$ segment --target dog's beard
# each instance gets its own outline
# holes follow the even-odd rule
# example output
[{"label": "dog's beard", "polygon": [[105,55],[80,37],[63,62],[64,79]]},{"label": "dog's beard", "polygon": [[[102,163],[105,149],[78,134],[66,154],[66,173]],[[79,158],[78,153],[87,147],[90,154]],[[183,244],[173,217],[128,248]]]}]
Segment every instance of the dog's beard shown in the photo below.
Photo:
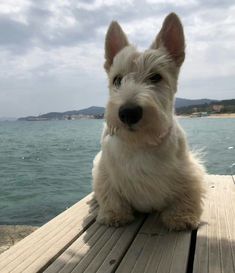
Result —
[{"label": "dog's beard", "polygon": [[117,135],[118,129],[120,129],[116,126],[111,125],[113,124],[108,124],[107,129],[108,127],[108,133],[110,136]]},{"label": "dog's beard", "polygon": [[[139,130],[138,126],[134,125],[120,124],[119,125],[110,123],[111,122],[106,121],[107,123],[107,127],[108,133],[110,136],[114,136],[114,135],[118,136],[123,135],[124,132],[126,133],[130,132],[128,133],[133,133]],[[127,132],[125,132],[126,130]]]},{"label": "dog's beard", "polygon": [[171,131],[172,127],[173,126],[168,126],[168,128],[162,128],[159,132],[159,129],[154,128],[148,129],[142,128],[136,125],[125,125],[121,126],[113,125],[107,122],[107,130],[109,135],[118,137],[128,144],[138,145],[140,146],[144,145],[153,146],[158,146],[162,143],[165,138],[167,138]]}]

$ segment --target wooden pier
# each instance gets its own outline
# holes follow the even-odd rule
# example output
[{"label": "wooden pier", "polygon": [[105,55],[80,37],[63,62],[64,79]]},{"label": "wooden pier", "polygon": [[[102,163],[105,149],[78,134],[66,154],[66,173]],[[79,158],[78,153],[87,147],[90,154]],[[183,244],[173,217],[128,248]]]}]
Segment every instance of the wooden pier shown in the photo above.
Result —
[{"label": "wooden pier", "polygon": [[197,231],[169,232],[162,226],[157,213],[149,215],[142,215],[132,224],[119,228],[110,228],[96,223],[97,205],[91,194],[34,232],[4,253],[0,255],[0,273],[6,273],[31,273],[35,272],[58,273],[76,273],[80,272],[91,273],[95,272],[102,273],[109,273],[113,272],[122,273],[226,273],[235,273],[235,188],[233,176],[221,176],[209,175],[207,179],[208,190],[200,226]]}]

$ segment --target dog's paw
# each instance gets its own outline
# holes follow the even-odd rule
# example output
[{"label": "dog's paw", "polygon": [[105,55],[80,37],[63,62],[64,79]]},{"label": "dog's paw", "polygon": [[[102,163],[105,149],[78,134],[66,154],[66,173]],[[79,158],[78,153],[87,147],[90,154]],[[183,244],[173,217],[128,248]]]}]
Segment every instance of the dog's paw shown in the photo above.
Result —
[{"label": "dog's paw", "polygon": [[191,215],[184,215],[186,214],[179,215],[172,215],[171,213],[163,212],[161,216],[162,221],[165,226],[170,230],[180,231],[185,230],[192,230],[196,229],[199,225],[200,224],[200,220],[197,216]]},{"label": "dog's paw", "polygon": [[100,224],[104,224],[104,225],[117,227],[122,226],[126,224],[131,223],[134,219],[134,217],[132,213],[117,213],[112,211],[108,211],[102,212],[100,211],[96,219]]}]

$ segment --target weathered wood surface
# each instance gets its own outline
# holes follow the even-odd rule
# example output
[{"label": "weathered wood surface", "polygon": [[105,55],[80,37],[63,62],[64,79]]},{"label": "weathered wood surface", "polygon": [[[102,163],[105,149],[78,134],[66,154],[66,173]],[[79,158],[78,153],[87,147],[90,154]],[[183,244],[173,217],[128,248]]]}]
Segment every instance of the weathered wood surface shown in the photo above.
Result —
[{"label": "weathered wood surface", "polygon": [[174,272],[186,272],[190,244],[191,232],[169,232],[162,226],[159,220],[158,214],[152,214],[147,219],[141,228],[136,237],[122,261],[116,272],[120,273],[125,272],[145,273],[157,272],[155,273]]},{"label": "weathered wood surface", "polygon": [[92,198],[92,195],[88,195],[87,197],[70,208],[46,224],[11,248],[0,256],[0,273],[14,272],[18,273],[23,272],[37,272],[46,268],[49,263],[64,251],[71,242],[81,235],[92,222],[95,218],[97,205]]},{"label": "weathered wood surface", "polygon": [[208,176],[208,187],[207,196],[201,221],[202,223],[197,233],[196,247],[193,272],[196,273],[207,273],[205,272],[214,273],[235,273],[235,185],[231,176]]},{"label": "weathered wood surface", "polygon": [[235,272],[235,186],[231,176],[213,176],[207,176],[208,188],[204,211],[198,232],[169,232],[162,226],[157,213],[146,216],[142,214],[133,224],[119,228],[111,228],[100,225],[95,222],[97,210],[97,205],[91,194],[43,226],[7,251],[0,255],[0,273],[14,272],[18,273],[22,272],[31,273],[41,272],[52,273],[59,273],[81,272],[90,273],[94,272],[103,273],[115,272],[120,273],[150,273],[154,272],[159,273],[173,272],[186,273],[190,272],[199,273],[231,273]]}]

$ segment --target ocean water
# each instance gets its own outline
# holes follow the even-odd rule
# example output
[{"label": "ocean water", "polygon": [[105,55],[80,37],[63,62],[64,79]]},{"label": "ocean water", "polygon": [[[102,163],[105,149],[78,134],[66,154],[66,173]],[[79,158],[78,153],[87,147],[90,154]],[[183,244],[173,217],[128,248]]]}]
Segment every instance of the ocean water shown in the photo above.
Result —
[{"label": "ocean water", "polygon": [[[79,200],[91,191],[91,171],[93,158],[100,148],[100,138],[103,124],[103,120],[79,120],[75,121],[54,121],[32,122],[0,122],[0,224],[20,224],[41,225],[49,220]],[[194,149],[203,150],[205,165],[210,174],[235,174],[235,119],[219,119],[195,118],[193,119],[180,119],[181,124],[187,133],[190,146]]]}]

